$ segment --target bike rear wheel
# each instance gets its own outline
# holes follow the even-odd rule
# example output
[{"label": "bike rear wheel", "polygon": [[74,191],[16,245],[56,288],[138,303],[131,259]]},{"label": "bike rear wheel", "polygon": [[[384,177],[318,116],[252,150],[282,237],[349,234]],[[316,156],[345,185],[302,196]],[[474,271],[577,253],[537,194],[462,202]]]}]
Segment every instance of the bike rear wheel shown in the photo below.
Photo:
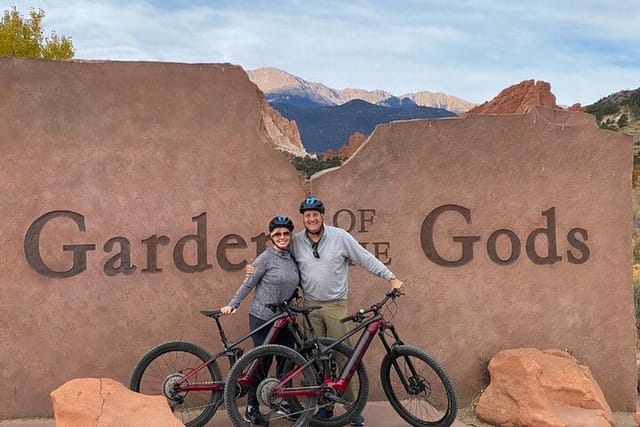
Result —
[{"label": "bike rear wheel", "polygon": [[[254,389],[259,406],[259,409],[265,421],[272,423],[278,421],[277,425],[306,426],[313,413],[317,397],[314,393],[307,396],[300,396],[284,398],[278,396],[274,389],[279,382],[279,378],[292,374],[291,378],[281,390],[286,391],[305,388],[313,391],[316,385],[316,374],[310,365],[293,376],[294,371],[305,364],[306,360],[297,352],[287,347],[279,345],[263,345],[252,350],[243,355],[233,366],[228,374],[224,394],[224,401],[228,415],[233,425],[237,427],[246,427],[245,410],[251,402],[247,401],[251,391],[245,396],[238,397],[242,388]],[[283,407],[290,402],[296,402],[292,414],[290,407]]]},{"label": "bike rear wheel", "polygon": [[[142,357],[135,367],[130,380],[130,389],[145,395],[161,395],[165,397],[173,413],[188,427],[200,427],[206,424],[214,415],[222,400],[222,391],[205,390],[201,391],[181,391],[174,386],[182,377],[212,358],[204,349],[192,343],[181,341],[172,341],[157,346]],[[189,379],[185,384],[202,384],[223,383],[222,374],[215,359]]]},{"label": "bike rear wheel", "polygon": [[413,426],[449,426],[454,422],[457,411],[457,406],[455,393],[451,380],[443,367],[431,356],[422,350],[412,346],[401,345],[394,348],[391,353],[386,355],[381,365],[381,380],[383,389],[390,403],[396,412],[406,421]]}]

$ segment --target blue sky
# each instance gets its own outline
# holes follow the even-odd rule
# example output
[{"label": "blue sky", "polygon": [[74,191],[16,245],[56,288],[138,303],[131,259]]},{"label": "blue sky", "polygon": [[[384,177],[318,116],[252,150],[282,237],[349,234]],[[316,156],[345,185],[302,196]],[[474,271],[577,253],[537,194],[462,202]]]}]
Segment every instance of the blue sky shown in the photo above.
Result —
[{"label": "blue sky", "polygon": [[635,0],[598,1],[588,0],[550,0],[528,1],[504,0],[368,0],[282,0],[233,1],[177,0],[154,1],[122,0],[10,0],[5,10],[15,5],[24,16],[32,7],[45,10],[44,30],[47,36],[53,31],[72,38],[78,59],[141,60],[208,63],[229,62],[250,69],[269,66],[279,68],[307,80],[322,83],[333,88],[383,89],[396,95],[421,91],[442,92],[477,104],[489,100],[506,87],[528,79],[548,81],[560,105],[589,104],[618,90],[640,88],[640,4]]}]

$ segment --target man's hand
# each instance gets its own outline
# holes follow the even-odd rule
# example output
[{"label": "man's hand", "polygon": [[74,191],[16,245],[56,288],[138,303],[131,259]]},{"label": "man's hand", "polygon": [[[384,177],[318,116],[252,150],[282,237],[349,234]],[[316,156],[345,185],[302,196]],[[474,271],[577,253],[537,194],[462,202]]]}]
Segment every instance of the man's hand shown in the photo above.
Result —
[{"label": "man's hand", "polygon": [[227,315],[232,314],[236,312],[236,309],[235,309],[230,306],[223,306],[225,307],[221,307],[220,310],[223,314]]},{"label": "man's hand", "polygon": [[389,280],[390,285],[392,289],[399,289],[402,287],[403,283],[403,282],[396,278]]},{"label": "man's hand", "polygon": [[254,273],[255,271],[255,269],[252,264],[253,260],[253,258],[250,262],[249,264],[248,262],[245,268],[245,277],[247,277]]}]

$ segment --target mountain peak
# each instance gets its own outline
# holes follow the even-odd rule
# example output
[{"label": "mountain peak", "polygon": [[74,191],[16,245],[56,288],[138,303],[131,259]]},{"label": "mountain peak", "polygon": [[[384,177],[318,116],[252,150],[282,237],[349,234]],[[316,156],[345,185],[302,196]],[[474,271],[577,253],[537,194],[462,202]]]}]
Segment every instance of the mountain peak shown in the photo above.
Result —
[{"label": "mountain peak", "polygon": [[297,88],[304,87],[306,82],[302,79],[294,75],[273,67],[266,67],[247,71],[249,78],[265,93],[285,88]]},{"label": "mountain peak", "polygon": [[[369,90],[352,88],[340,89],[334,89],[320,83],[307,81],[299,77],[277,68],[266,67],[247,71],[249,78],[264,92],[267,99],[270,103],[286,103],[305,108],[311,107],[340,105],[354,99],[361,99],[370,103],[390,106],[398,104],[398,99],[402,100],[407,99],[419,106],[445,109],[458,114],[468,110],[476,105],[453,96],[441,93],[434,93],[425,91],[407,94],[397,97],[385,90]],[[408,101],[404,101],[405,106]]]}]

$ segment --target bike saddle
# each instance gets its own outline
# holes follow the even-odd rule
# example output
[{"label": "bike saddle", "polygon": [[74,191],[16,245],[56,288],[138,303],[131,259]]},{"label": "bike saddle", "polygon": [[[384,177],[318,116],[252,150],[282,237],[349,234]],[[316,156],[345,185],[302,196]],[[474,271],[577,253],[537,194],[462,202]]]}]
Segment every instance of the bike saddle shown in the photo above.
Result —
[{"label": "bike saddle", "polygon": [[199,312],[203,315],[207,317],[216,318],[223,316],[223,313],[219,310],[202,310]]}]

